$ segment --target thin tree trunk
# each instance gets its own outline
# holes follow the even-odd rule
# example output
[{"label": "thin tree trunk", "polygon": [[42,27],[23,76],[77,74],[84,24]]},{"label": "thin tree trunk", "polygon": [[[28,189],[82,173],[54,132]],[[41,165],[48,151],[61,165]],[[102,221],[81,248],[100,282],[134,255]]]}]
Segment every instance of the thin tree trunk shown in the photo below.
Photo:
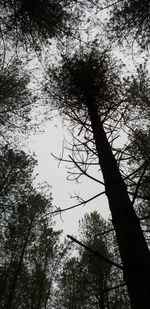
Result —
[{"label": "thin tree trunk", "polygon": [[108,196],[109,205],[112,216],[112,220],[116,235],[121,257],[124,270],[124,278],[127,286],[132,308],[137,309],[146,309],[150,308],[150,253],[141,229],[139,220],[136,215],[129,197],[128,195],[126,186],[122,178],[110,145],[109,143],[99,116],[96,104],[88,101],[87,104],[97,151],[100,165],[103,175],[107,198]]}]

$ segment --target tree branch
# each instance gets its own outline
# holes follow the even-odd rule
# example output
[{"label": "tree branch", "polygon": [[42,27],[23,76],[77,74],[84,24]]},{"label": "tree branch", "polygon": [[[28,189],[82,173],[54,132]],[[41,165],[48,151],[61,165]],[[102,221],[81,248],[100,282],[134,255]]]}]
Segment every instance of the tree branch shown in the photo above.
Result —
[{"label": "tree branch", "polygon": [[94,255],[105,261],[107,263],[118,268],[123,269],[123,267],[119,264],[112,261],[108,259],[99,253],[98,251],[94,250],[90,247],[89,247],[86,245],[82,243],[73,237],[69,235],[66,236],[69,238],[74,242],[78,244],[85,249],[89,251]]},{"label": "tree branch", "polygon": [[86,173],[86,171],[84,171],[74,159],[69,155],[70,158],[74,163],[77,167],[82,173],[83,174],[89,178],[103,185],[105,184],[101,181],[97,179]]},{"label": "tree branch", "polygon": [[94,196],[84,201],[69,207],[65,208],[62,209],[58,207],[57,210],[47,213],[44,217],[41,218],[44,218],[46,216],[59,213],[70,210],[77,207],[84,205],[98,197],[102,195],[103,194],[105,194],[105,191],[104,191],[102,192],[101,192]]}]

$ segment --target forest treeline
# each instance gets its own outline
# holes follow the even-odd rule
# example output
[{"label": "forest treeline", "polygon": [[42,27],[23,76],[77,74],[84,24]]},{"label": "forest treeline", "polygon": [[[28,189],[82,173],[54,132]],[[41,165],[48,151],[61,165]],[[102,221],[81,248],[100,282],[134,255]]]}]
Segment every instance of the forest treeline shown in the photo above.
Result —
[{"label": "forest treeline", "polygon": [[[111,264],[111,261],[118,263],[119,257],[116,246],[114,231],[110,232],[104,236],[100,236],[100,232],[109,230],[109,224],[103,220],[96,211],[86,215],[79,223],[79,227],[80,241],[107,258],[110,262],[109,263],[87,250],[81,247],[75,247],[70,240],[63,242],[60,238],[62,232],[55,229],[53,216],[47,216],[47,213],[53,210],[52,201],[52,197],[47,187],[40,191],[34,188],[32,184],[32,174],[35,162],[23,152],[16,152],[5,145],[1,151],[1,195],[0,199],[1,211],[1,256],[0,260],[1,292],[0,300],[2,308],[81,308],[99,308],[111,305],[118,305],[122,299],[125,304],[128,300],[122,276],[122,271]],[[111,291],[113,281],[115,285],[121,286],[121,296]]]},{"label": "forest treeline", "polygon": [[[126,309],[150,309],[150,263],[149,240],[150,226],[149,222],[150,182],[150,132],[149,128],[150,110],[149,45],[150,41],[150,5],[148,0],[122,0],[118,1],[108,0],[59,1],[45,0],[5,0],[0,2],[0,149],[0,222],[1,226],[0,245],[0,308],[5,309]],[[65,209],[54,207],[51,187],[46,183],[36,186],[34,172],[37,164],[35,155],[31,156],[23,150],[30,133],[39,131],[43,123],[52,118],[55,111],[62,117],[71,137],[63,146],[62,156],[58,160],[67,163],[69,178],[77,182],[84,177],[99,184],[99,193],[85,199],[77,195],[77,203]],[[93,203],[104,194],[107,198],[111,215],[108,220],[104,220],[98,212],[91,209],[79,222],[79,235],[65,235],[65,240],[55,224],[55,216],[77,207],[81,207],[89,202]],[[123,62],[128,57],[128,63]]]}]

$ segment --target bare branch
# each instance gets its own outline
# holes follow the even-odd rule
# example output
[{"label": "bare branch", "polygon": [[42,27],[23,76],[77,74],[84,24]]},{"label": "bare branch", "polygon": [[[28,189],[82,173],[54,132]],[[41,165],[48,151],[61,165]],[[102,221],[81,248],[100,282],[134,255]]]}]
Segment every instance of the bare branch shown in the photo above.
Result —
[{"label": "bare branch", "polygon": [[59,213],[57,214],[59,214],[65,211],[67,211],[80,206],[84,205],[100,196],[106,193],[105,192],[104,190],[103,192],[101,192],[94,196],[86,200],[84,200],[84,201],[69,207],[65,208],[61,209],[63,208],[58,207],[57,210],[47,213],[44,217],[50,215]]},{"label": "bare branch", "polygon": [[146,161],[145,162],[141,164],[142,165],[130,174],[125,177],[124,180],[126,180],[132,176],[133,176],[143,168],[149,161],[148,160]]},{"label": "bare branch", "polygon": [[114,228],[112,228],[108,230],[95,235],[96,236],[102,236],[111,232],[114,231]]},{"label": "bare branch", "polygon": [[123,269],[123,268],[124,267],[119,264],[112,261],[108,259],[102,255],[96,250],[94,250],[90,247],[89,247],[86,245],[82,243],[73,237],[69,235],[66,236],[69,238],[74,242],[78,244],[84,248],[85,249],[89,251],[94,255],[105,261],[107,263],[118,268]]},{"label": "bare branch", "polygon": [[80,167],[78,163],[69,155],[70,158],[74,163],[77,167],[82,173],[83,174],[89,178],[103,185],[105,184],[101,181],[97,179],[90,175]]},{"label": "bare branch", "polygon": [[[75,163],[71,160],[63,159],[54,155],[52,152],[51,154],[55,159],[60,161],[74,164]],[[86,162],[86,165],[90,165],[91,166],[92,165],[99,166],[99,163],[90,163]],[[84,163],[80,161],[76,161],[77,164],[82,164]]]}]

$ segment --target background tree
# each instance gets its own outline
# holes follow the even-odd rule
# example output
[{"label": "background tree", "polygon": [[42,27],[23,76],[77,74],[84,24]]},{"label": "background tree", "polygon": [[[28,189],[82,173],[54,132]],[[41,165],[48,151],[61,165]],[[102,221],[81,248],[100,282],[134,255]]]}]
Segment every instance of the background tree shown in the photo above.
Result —
[{"label": "background tree", "polygon": [[[106,262],[98,257],[91,254],[87,251],[81,249],[82,262],[84,265],[87,278],[88,285],[90,298],[91,302],[91,306],[95,306],[95,308],[101,308],[99,309],[107,308],[108,304],[108,296],[105,290],[107,289],[108,281],[110,273],[111,265],[106,263]],[[101,238],[97,238],[96,235],[102,231],[105,225],[104,221],[96,211],[89,214],[90,215],[86,214],[80,222],[79,220],[79,233],[81,241],[82,242],[105,257],[109,259],[109,254],[105,242]]]},{"label": "background tree", "polygon": [[122,0],[117,2],[111,1],[107,1],[106,5],[110,5],[111,8],[110,13],[110,19],[107,24],[107,29],[109,37],[110,36],[115,40],[117,39],[120,44],[125,40],[129,39],[133,42],[135,41],[144,49],[148,48],[150,41],[150,18],[149,20],[150,12],[150,5],[148,0],[143,0],[145,1],[140,0],[136,1],[137,0],[130,0],[126,1]]},{"label": "background tree", "polygon": [[[58,278],[55,303],[56,308],[108,308],[107,305],[108,302],[107,295],[104,290],[105,290],[109,276],[110,270],[110,265],[108,265],[102,260],[95,256],[89,251],[87,251],[79,245],[76,249],[76,255],[66,257],[62,270]],[[89,215],[85,215],[81,222],[79,222],[80,238],[84,244],[95,250],[108,257],[108,253],[104,243],[101,239],[97,239],[96,235],[92,232],[97,232],[101,230],[102,220],[98,214],[99,213],[94,212]],[[71,255],[74,255],[73,251]]]},{"label": "background tree", "polygon": [[[116,272],[116,268],[111,261],[120,262],[120,258],[115,248],[116,246],[116,241],[113,234],[109,232],[107,222],[101,218],[97,212],[93,212],[85,215],[79,223],[80,241],[76,241],[76,239],[72,238],[74,243],[77,242],[77,246],[72,248],[70,252],[71,253],[66,256],[59,271],[60,272],[57,281],[57,286],[54,304],[54,308],[97,308],[119,308],[130,308],[129,302],[123,280],[122,271],[118,268]],[[101,255],[110,260],[109,263],[102,259]],[[97,252],[100,256],[96,255]]]},{"label": "background tree", "polygon": [[84,271],[82,265],[82,264],[77,257],[69,257],[64,263],[62,269],[58,278],[57,284],[57,288],[55,294],[54,308],[69,308],[67,309],[74,308],[87,308],[89,299],[88,300],[87,289],[87,284],[85,280]]},{"label": "background tree", "polygon": [[2,230],[1,239],[1,247],[2,253],[0,262],[1,288],[1,308],[11,308],[23,306],[21,308],[45,308],[51,296],[56,270],[56,266],[60,260],[59,253],[59,238],[60,232],[54,230],[54,225],[52,217],[47,218],[47,213],[52,207],[52,197],[43,192],[39,193],[32,185],[32,178],[33,168],[35,164],[34,160],[32,159],[23,152],[15,152],[5,146],[1,155],[1,195],[0,199],[1,211],[1,224]]},{"label": "background tree", "polygon": [[[149,83],[149,73],[147,69],[147,61],[145,61],[144,65],[140,64],[137,68],[136,73],[129,78],[125,79],[125,86],[127,93],[127,99],[130,103],[130,107],[126,113],[124,130],[128,135],[128,141],[124,147],[125,155],[123,153],[122,156],[126,161],[126,168],[123,173],[125,178],[129,193],[132,198],[132,201],[137,214],[141,219],[141,223],[144,233],[148,223],[149,213],[149,166],[149,118],[150,114],[149,103],[150,92]],[[133,114],[132,109],[135,109]]]},{"label": "background tree", "polygon": [[12,1],[9,0],[5,1],[1,1],[0,8],[1,6],[1,35],[3,40],[13,39],[15,41],[10,43],[13,44],[14,48],[18,45],[28,48],[29,47],[33,48],[38,51],[42,47],[44,43],[48,43],[50,39],[54,37],[59,36],[63,33],[68,31],[67,23],[68,25],[69,14],[66,9],[68,1],[64,1],[42,0],[33,1],[24,0],[14,0]]},{"label": "background tree", "polygon": [[29,123],[31,119],[30,114],[31,108],[35,102],[35,97],[31,93],[29,89],[29,85],[30,81],[29,75],[24,69],[23,71],[23,66],[20,61],[16,59],[7,64],[0,62],[1,67],[0,74],[0,86],[1,106],[0,115],[1,141],[7,143],[7,138],[8,140],[18,132],[22,131],[26,131],[29,127]]}]

